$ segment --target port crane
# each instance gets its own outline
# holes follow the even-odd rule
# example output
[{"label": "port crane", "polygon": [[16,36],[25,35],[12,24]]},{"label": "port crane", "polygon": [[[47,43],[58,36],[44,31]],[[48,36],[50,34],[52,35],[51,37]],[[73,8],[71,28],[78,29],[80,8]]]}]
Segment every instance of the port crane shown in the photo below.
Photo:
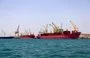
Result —
[{"label": "port crane", "polygon": [[70,22],[73,28],[73,32],[74,30],[75,32],[79,30],[78,29],[77,26],[73,23],[74,22],[70,20]]}]

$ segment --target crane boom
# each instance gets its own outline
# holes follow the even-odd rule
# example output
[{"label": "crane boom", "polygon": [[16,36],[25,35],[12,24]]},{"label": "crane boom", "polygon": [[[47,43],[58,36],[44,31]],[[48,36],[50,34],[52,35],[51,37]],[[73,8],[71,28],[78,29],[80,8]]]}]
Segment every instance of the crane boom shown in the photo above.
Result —
[{"label": "crane boom", "polygon": [[48,33],[48,23],[45,27],[44,25],[44,30],[43,31],[44,33]]},{"label": "crane boom", "polygon": [[52,24],[48,24],[53,27],[53,32],[59,32],[60,27],[56,25],[52,22]]},{"label": "crane boom", "polygon": [[73,27],[74,31],[78,31],[78,29],[76,25],[70,20],[70,22]]},{"label": "crane boom", "polygon": [[53,32],[56,32],[56,30],[55,26],[54,26],[51,24],[48,25],[51,26],[53,28]]},{"label": "crane boom", "polygon": [[19,36],[19,30],[20,26],[18,25],[17,31],[15,33],[15,37],[16,35]]}]

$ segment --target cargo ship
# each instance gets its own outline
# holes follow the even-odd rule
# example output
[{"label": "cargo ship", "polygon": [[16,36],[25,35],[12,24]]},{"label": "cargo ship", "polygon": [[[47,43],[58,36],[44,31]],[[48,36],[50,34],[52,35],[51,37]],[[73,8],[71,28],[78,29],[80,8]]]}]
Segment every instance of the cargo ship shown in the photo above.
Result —
[{"label": "cargo ship", "polygon": [[15,37],[21,39],[28,39],[35,38],[35,35],[33,33],[32,35],[30,31],[28,34],[28,32],[23,34],[21,33],[20,35],[19,31],[19,27],[18,25],[17,31],[15,33]]},{"label": "cargo ship", "polygon": [[[74,30],[70,31],[68,29],[64,31],[62,28],[63,27],[60,27],[54,24],[55,23],[49,24],[48,23],[44,29],[46,30],[44,30],[39,32],[39,34],[37,36],[38,39],[78,39],[81,33],[80,31],[79,33],[77,26],[71,21],[70,20],[71,25],[72,23],[73,29]],[[53,28],[53,32],[48,32],[48,26],[52,26]]]}]

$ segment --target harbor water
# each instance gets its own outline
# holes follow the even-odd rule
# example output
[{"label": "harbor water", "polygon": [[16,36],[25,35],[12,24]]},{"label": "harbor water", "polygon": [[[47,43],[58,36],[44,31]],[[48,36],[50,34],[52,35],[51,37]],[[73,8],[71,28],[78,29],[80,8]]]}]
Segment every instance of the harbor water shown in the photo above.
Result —
[{"label": "harbor water", "polygon": [[70,39],[66,40],[58,40],[50,39],[52,40],[40,39],[0,39],[0,58],[90,58],[90,39],[82,39],[70,40],[72,39],[68,40]]}]

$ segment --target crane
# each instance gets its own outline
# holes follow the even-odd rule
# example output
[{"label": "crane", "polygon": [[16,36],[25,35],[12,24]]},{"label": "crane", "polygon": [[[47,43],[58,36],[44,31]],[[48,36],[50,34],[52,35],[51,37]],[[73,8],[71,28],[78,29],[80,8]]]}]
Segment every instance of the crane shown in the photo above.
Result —
[{"label": "crane", "polygon": [[53,27],[53,32],[59,32],[60,27],[55,25],[52,21],[52,24],[48,24]]},{"label": "crane", "polygon": [[18,24],[17,32],[16,30],[15,35],[19,36],[19,30],[20,26]]},{"label": "crane", "polygon": [[48,33],[48,23],[45,27],[45,33]]},{"label": "crane", "polygon": [[[48,33],[48,24],[42,27],[44,27],[45,28],[41,29],[40,33]],[[44,29],[44,30],[43,31],[43,29]]]},{"label": "crane", "polygon": [[70,20],[70,22],[74,30],[72,31],[78,31],[78,29],[76,25]]},{"label": "crane", "polygon": [[53,28],[53,32],[57,31],[56,30],[56,28],[51,24],[48,25],[51,26]]}]

